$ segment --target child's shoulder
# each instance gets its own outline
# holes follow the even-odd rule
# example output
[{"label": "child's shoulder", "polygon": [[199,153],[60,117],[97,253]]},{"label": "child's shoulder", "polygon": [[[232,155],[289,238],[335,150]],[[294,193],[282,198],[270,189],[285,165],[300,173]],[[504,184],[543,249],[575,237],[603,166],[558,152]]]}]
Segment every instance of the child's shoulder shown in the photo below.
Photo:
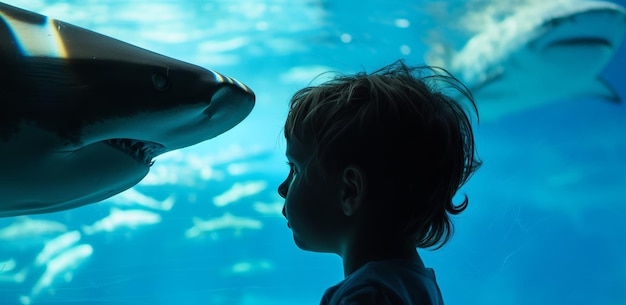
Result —
[{"label": "child's shoulder", "polygon": [[[434,305],[443,304],[441,294],[437,284],[434,272],[431,268],[426,268],[416,262],[408,260],[382,260],[368,263],[347,277],[343,281],[327,290],[321,304],[347,304],[353,301],[357,304],[430,304]],[[378,300],[371,303],[364,300]],[[430,299],[430,303],[422,302]]]}]

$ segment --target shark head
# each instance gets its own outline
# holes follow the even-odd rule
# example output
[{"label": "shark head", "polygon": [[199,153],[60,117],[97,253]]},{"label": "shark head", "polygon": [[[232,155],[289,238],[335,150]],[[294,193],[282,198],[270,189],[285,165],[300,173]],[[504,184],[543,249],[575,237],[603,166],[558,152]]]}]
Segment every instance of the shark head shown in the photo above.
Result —
[{"label": "shark head", "polygon": [[253,92],[241,82],[213,71],[149,51],[103,35],[31,12],[0,3],[0,60],[3,72],[0,76],[0,94],[3,103],[0,115],[0,217],[60,211],[103,200],[135,185],[147,174],[154,157],[166,152],[190,146],[220,135],[241,122],[252,110],[255,98]]},{"label": "shark head", "polygon": [[612,2],[572,0],[574,1],[552,1],[521,8],[514,14],[470,38],[463,48],[455,54],[445,63],[445,67],[460,78],[472,91],[478,104],[481,119],[493,119],[512,113],[565,99],[581,97],[591,97],[614,101],[620,100],[615,91],[600,79],[599,75],[609,62],[622,43],[626,30],[626,9]]},{"label": "shark head", "polygon": [[555,69],[566,75],[577,70],[596,76],[602,71],[620,46],[626,32],[626,10],[617,4],[606,2],[581,1],[562,5],[551,9],[554,13],[546,15],[544,21],[539,24],[535,30],[536,36],[529,40],[527,48],[529,53],[534,53],[545,65]]}]

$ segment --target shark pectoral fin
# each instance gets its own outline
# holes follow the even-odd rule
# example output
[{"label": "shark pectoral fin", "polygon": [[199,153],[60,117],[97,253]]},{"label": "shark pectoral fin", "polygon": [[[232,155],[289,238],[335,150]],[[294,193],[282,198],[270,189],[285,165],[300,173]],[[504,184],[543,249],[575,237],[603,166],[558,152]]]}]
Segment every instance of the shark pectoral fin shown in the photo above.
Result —
[{"label": "shark pectoral fin", "polygon": [[591,96],[599,98],[614,103],[621,103],[621,99],[618,93],[612,85],[602,78],[598,78],[597,81],[593,82],[592,83],[591,91],[588,93],[591,93]]}]

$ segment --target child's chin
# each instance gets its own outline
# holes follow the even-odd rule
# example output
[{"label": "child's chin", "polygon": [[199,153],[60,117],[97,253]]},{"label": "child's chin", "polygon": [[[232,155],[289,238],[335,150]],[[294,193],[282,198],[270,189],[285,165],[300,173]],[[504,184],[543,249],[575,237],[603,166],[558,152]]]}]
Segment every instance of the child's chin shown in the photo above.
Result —
[{"label": "child's chin", "polygon": [[307,246],[306,242],[302,241],[301,239],[296,236],[295,231],[293,236],[294,240],[294,242],[299,249],[306,251],[314,251],[310,248],[312,247]]}]

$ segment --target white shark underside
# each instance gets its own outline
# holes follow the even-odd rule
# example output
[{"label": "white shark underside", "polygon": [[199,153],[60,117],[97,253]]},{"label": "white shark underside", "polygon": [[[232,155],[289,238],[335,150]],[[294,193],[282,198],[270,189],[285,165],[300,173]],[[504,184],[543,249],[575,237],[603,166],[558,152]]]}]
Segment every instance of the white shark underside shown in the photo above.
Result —
[{"label": "white shark underside", "polygon": [[459,52],[439,63],[466,84],[472,91],[478,106],[481,120],[493,120],[512,113],[567,99],[590,97],[608,100],[616,102],[620,100],[614,89],[598,77],[619,47],[624,37],[626,29],[626,12],[621,6],[608,2],[574,1],[548,1],[518,10],[515,14],[471,38]]},{"label": "white shark underside", "polygon": [[252,110],[255,98],[253,92],[242,83],[213,71],[157,54],[103,35],[15,7],[0,3],[0,97],[3,101],[0,116],[0,217],[60,211],[103,200],[135,185],[147,174],[153,158],[165,152],[193,145],[212,138],[230,129],[242,121]]}]

